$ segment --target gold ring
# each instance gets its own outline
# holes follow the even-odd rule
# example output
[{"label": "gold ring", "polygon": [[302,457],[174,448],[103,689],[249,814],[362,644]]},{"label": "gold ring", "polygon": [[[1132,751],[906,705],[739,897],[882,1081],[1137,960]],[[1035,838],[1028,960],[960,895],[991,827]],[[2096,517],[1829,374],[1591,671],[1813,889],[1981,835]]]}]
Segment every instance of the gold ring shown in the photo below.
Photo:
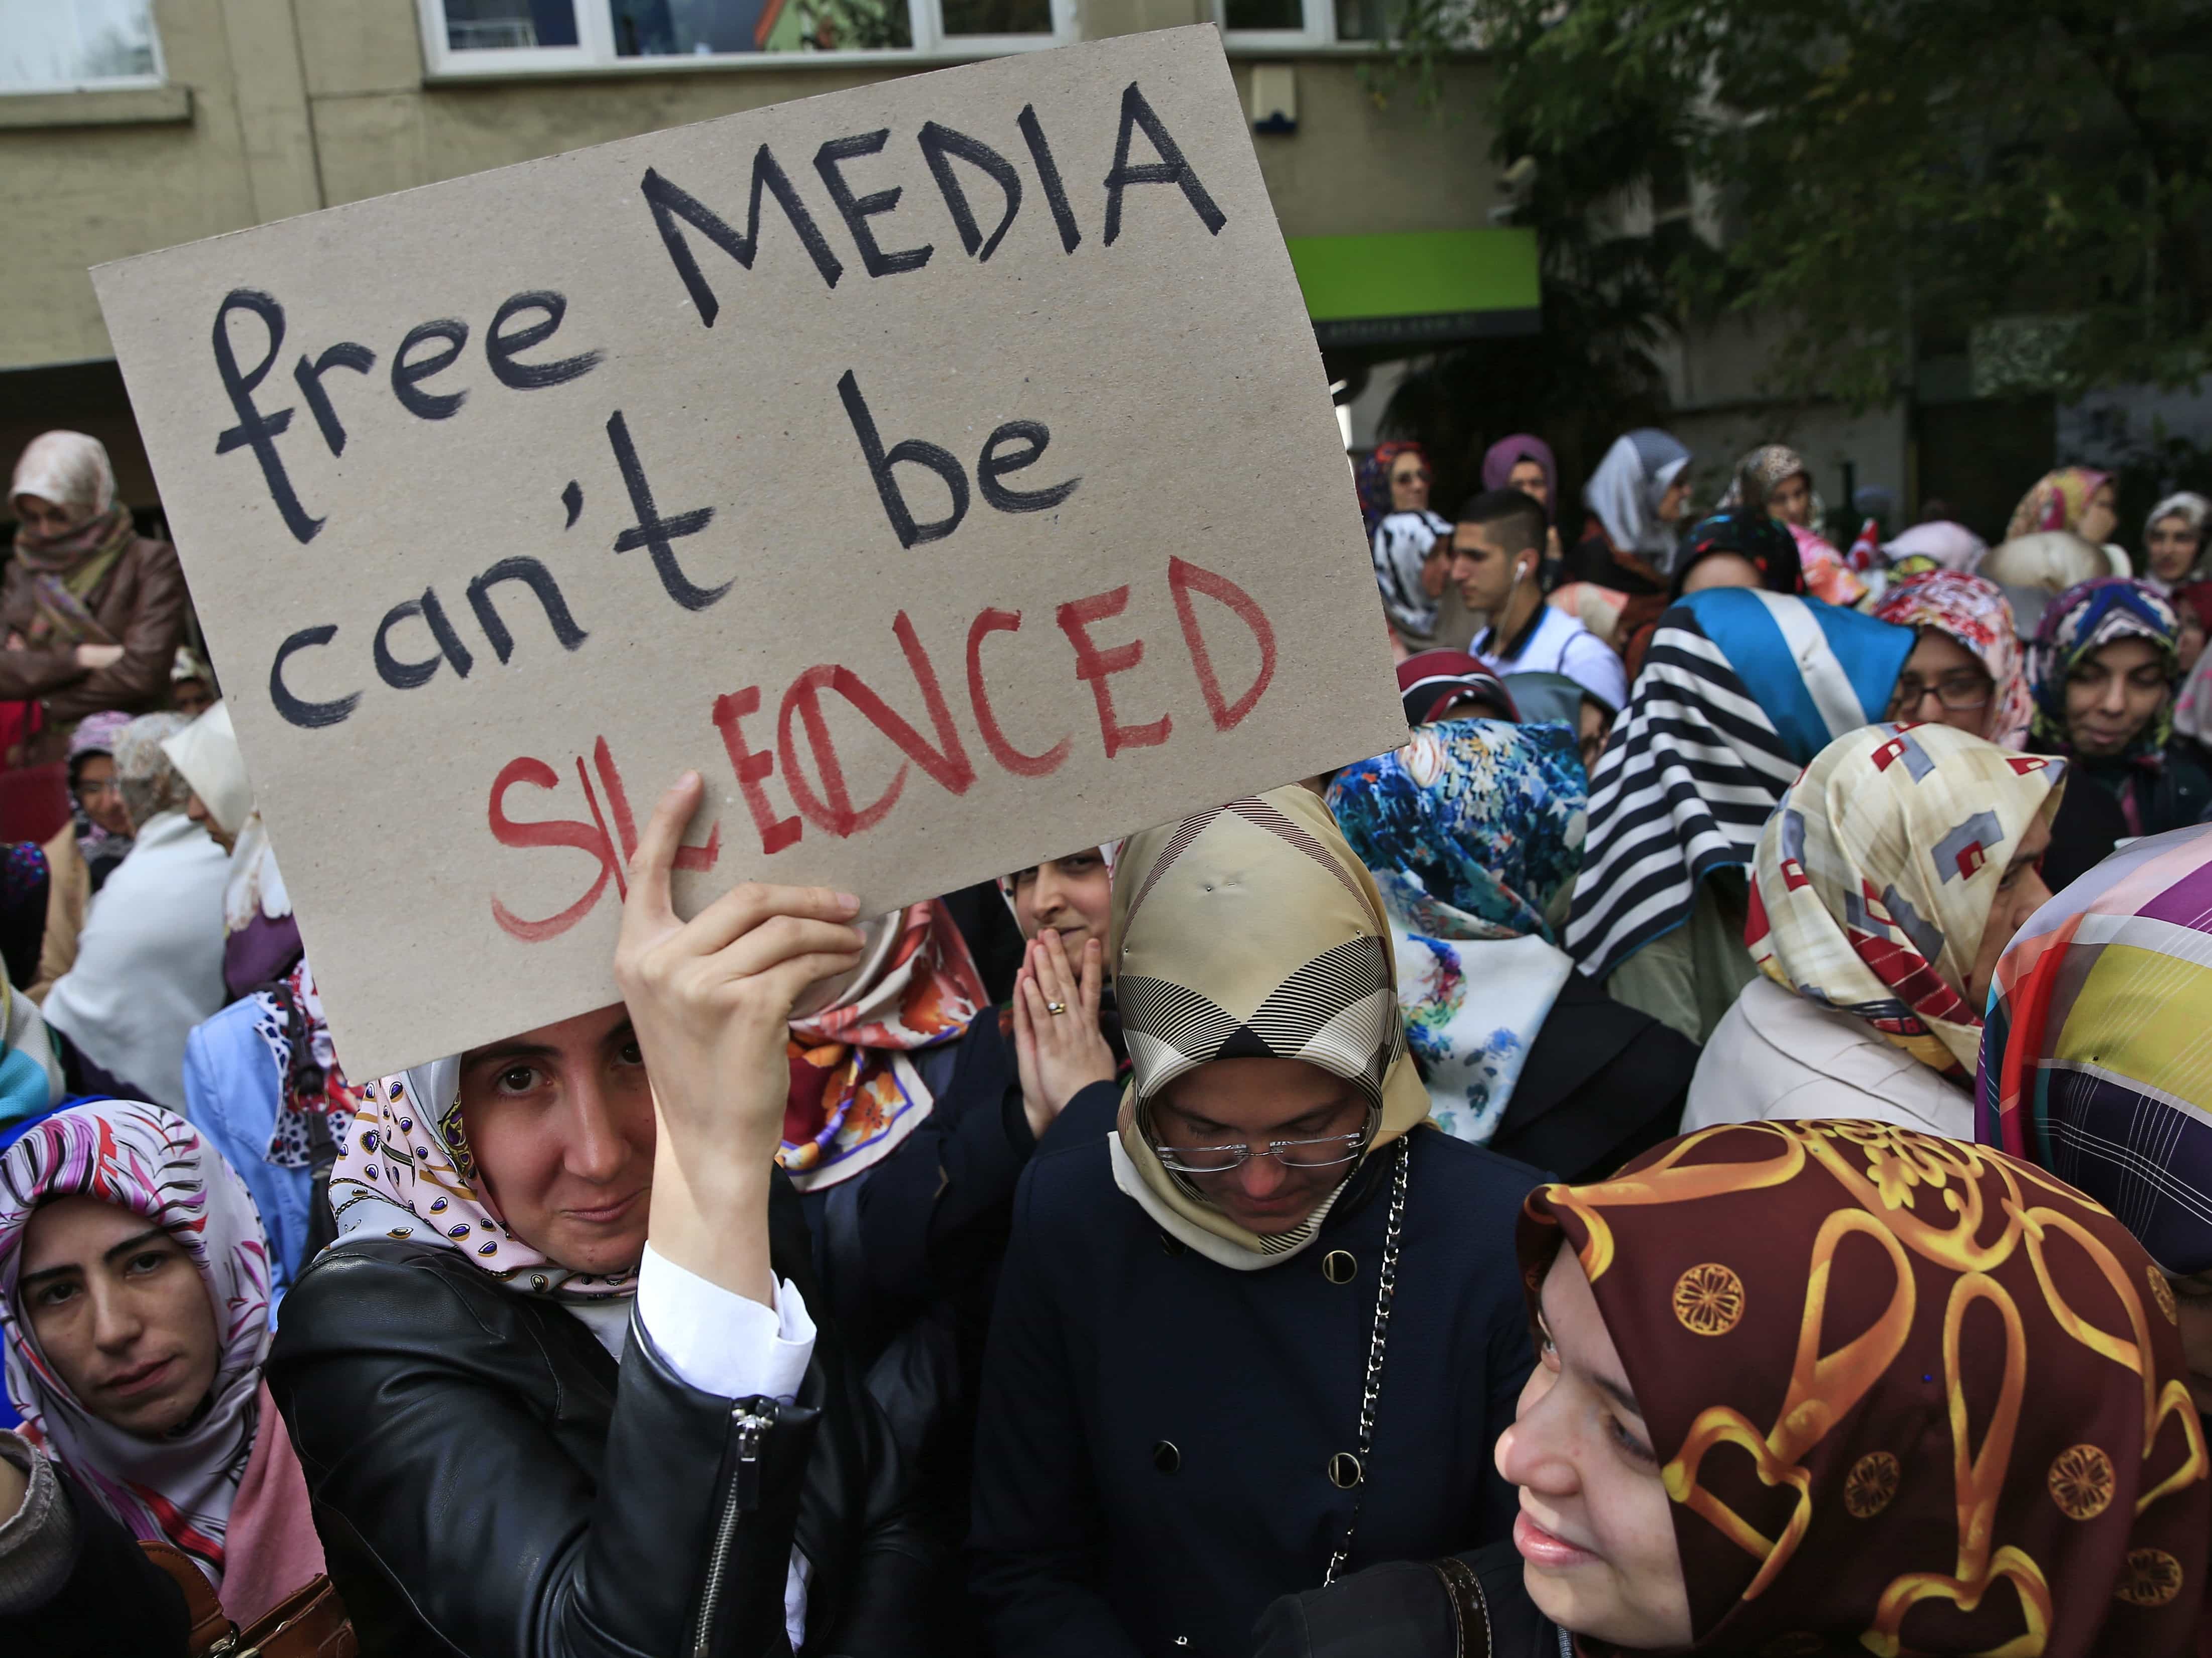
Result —
[{"label": "gold ring", "polygon": [[1048,1000],[1046,1005],[1050,1014],[1056,1016],[1063,1014],[1066,1011],[1067,1005],[1062,1002]]}]

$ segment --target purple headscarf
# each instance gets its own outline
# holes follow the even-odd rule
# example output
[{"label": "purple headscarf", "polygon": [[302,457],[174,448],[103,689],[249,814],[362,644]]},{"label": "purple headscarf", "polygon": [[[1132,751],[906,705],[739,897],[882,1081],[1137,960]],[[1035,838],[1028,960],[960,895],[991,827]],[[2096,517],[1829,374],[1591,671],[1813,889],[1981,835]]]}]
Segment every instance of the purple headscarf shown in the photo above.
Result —
[{"label": "purple headscarf", "polygon": [[1557,468],[1553,452],[1541,438],[1525,434],[1510,435],[1496,442],[1486,451],[1481,466],[1482,484],[1487,491],[1510,488],[1510,474],[1515,465],[1524,459],[1535,462],[1543,472],[1546,487],[1546,508],[1547,521],[1556,522],[1558,502]]}]

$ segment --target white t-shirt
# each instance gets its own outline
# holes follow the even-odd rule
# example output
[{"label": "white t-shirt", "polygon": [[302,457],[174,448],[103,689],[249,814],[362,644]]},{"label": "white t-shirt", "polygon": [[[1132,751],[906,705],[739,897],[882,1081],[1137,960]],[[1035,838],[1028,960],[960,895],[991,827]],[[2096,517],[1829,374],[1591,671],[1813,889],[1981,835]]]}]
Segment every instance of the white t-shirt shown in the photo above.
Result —
[{"label": "white t-shirt", "polygon": [[1517,673],[1554,672],[1571,677],[1617,713],[1626,708],[1628,693],[1626,672],[1620,656],[1578,621],[1546,603],[1539,606],[1535,624],[1516,657],[1508,658],[1497,652],[1494,630],[1487,628],[1474,640],[1469,653],[1501,676]]}]

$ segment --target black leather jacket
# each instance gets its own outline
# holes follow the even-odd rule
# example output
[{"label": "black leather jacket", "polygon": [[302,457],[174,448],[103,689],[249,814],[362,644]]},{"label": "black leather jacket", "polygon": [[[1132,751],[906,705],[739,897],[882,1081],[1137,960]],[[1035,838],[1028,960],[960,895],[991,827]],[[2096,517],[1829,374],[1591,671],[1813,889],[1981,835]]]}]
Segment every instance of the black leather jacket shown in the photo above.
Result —
[{"label": "black leather jacket", "polygon": [[[264,1376],[293,1433],[331,1576],[349,1609],[364,1658],[453,1653],[473,1658],[750,1658],[787,1654],[782,1595],[794,1541],[811,1564],[805,1655],[912,1654],[925,1648],[915,1623],[939,1558],[912,1522],[896,1454],[824,1321],[796,1404],[719,1399],[684,1384],[632,1322],[620,1369],[581,1322],[558,1307],[507,1291],[457,1252],[419,1242],[351,1239],[324,1252],[290,1291]],[[773,1266],[818,1309],[796,1199],[780,1176],[771,1207]]]}]

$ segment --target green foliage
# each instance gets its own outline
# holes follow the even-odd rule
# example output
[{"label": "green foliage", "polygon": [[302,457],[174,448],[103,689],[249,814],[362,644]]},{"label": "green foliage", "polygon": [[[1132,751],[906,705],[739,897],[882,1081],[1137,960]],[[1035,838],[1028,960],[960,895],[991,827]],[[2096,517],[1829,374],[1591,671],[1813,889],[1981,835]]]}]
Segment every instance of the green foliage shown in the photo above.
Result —
[{"label": "green foliage", "polygon": [[1540,184],[1527,210],[1538,220],[1602,212],[1615,193],[1684,166],[1700,184],[1700,216],[1719,245],[1644,248],[1642,262],[1673,315],[1753,309],[1786,324],[1779,390],[1882,402],[1905,380],[1916,351],[1959,349],[1995,319],[2035,316],[2063,323],[2047,388],[2065,392],[2124,380],[2185,383],[2212,366],[2212,0],[1475,0],[1459,12],[1415,0],[1393,49],[1394,83],[1419,91],[1439,54],[1481,44],[1494,63],[1498,160],[1534,156]]}]

